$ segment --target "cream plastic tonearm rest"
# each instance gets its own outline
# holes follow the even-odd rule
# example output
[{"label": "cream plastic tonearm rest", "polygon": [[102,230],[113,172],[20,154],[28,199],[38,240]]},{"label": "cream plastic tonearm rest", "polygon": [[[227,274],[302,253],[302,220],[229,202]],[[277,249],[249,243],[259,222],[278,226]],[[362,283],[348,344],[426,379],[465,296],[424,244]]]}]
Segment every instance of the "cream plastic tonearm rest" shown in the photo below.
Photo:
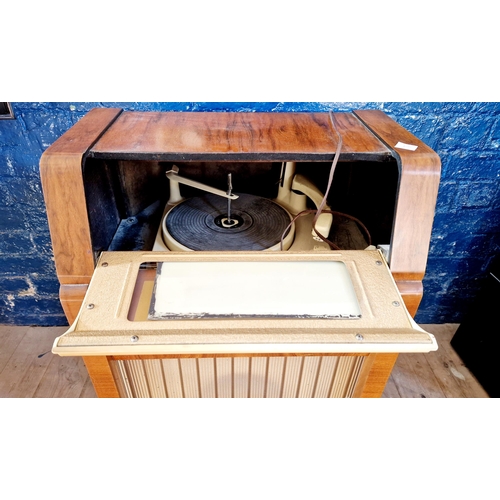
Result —
[{"label": "cream plastic tonearm rest", "polygon": [[[292,189],[303,193],[313,201],[317,208],[319,208],[324,196],[318,188],[310,181],[305,177],[303,175],[297,174],[294,178],[292,185]],[[331,228],[333,218],[331,214],[322,213],[318,218],[315,226],[317,231],[327,239]],[[329,210],[329,206],[325,206],[325,210]],[[315,233],[313,228],[313,237],[316,237]]]},{"label": "cream plastic tonearm rest", "polygon": [[[310,198],[317,208],[319,208],[323,199],[324,195],[311,181],[301,174],[295,174],[296,166],[296,162],[288,162],[282,166],[281,182],[276,200],[279,203],[291,213],[295,215],[307,209],[306,202],[306,197]],[[315,225],[316,231],[326,238],[328,238],[332,223],[333,218],[331,214],[321,213]],[[312,235],[314,239],[319,239],[313,228]],[[329,206],[325,206],[325,210],[329,210]]]}]

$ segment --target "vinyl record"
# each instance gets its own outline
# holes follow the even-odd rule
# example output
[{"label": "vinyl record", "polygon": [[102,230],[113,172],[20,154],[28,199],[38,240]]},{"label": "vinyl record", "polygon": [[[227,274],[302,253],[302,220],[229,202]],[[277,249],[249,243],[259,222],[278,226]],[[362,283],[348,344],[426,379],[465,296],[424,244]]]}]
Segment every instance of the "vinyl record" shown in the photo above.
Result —
[{"label": "vinyl record", "polygon": [[[247,194],[240,194],[238,199],[231,202],[231,221],[227,220],[227,200],[222,197],[210,194],[198,197],[190,198],[173,207],[167,214],[163,222],[163,236],[168,247],[172,250],[225,251],[245,251],[278,249],[282,235],[291,221],[291,216],[286,210],[275,202],[266,198]],[[293,229],[287,231],[286,246],[290,245],[293,238]]]}]

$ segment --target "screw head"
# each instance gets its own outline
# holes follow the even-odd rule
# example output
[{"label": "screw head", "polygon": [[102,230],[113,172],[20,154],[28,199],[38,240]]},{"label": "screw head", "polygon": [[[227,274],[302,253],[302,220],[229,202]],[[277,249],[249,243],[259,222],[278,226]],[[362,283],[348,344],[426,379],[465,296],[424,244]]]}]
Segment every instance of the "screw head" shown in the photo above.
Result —
[{"label": "screw head", "polygon": [[133,336],[132,336],[130,340],[132,341],[130,342],[137,342],[139,339],[139,337],[135,335]]},{"label": "screw head", "polygon": [[393,301],[392,304],[393,306],[398,307],[400,306],[400,302],[397,301]]},{"label": "screw head", "polygon": [[358,335],[357,333],[355,337],[356,339],[356,340],[360,341],[364,340],[364,339],[363,335],[362,335],[358,333]]},{"label": "screw head", "polygon": [[101,267],[107,267],[108,265],[108,263],[107,262],[103,262],[101,265],[103,266]]},{"label": "screw head", "polygon": [[382,261],[377,260],[375,263],[377,266],[381,266],[383,264]]},{"label": "screw head", "polygon": [[87,309],[93,309],[95,307],[93,303],[90,303],[86,305]]}]

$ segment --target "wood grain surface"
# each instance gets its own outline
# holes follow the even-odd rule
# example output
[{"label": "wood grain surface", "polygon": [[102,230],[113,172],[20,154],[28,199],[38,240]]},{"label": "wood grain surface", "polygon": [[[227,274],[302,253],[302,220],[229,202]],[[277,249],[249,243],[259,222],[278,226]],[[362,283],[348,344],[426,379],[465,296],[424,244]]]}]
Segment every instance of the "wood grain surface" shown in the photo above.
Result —
[{"label": "wood grain surface", "polygon": [[[440,158],[434,151],[408,131],[384,113],[377,110],[362,110],[354,112],[393,152],[398,161],[400,169],[400,178],[391,246],[390,259],[390,265],[391,271],[396,281],[421,281],[425,273],[440,178],[441,166]],[[418,146],[415,152],[395,147],[400,143]]]},{"label": "wood grain surface", "polygon": [[390,353],[386,354],[381,352],[380,354],[376,354],[371,366],[364,386],[361,393],[360,397],[365,398],[380,398],[382,395],[393,368],[398,358],[398,354]]},{"label": "wood grain surface", "polygon": [[96,356],[92,357],[82,357],[93,384],[97,396],[101,398],[118,398],[119,396],[118,390],[107,358],[103,356]]},{"label": "wood grain surface", "polygon": [[[147,158],[169,160],[221,159],[230,160],[310,160],[322,161],[333,160],[338,141],[337,135],[332,127],[328,113],[233,113],[165,112],[124,112],[89,152],[94,157]],[[334,113],[335,124],[343,139],[342,156],[348,157],[353,155],[378,156],[387,157],[391,152],[376,138],[350,113]]]},{"label": "wood grain surface", "polygon": [[94,266],[82,173],[83,156],[109,125],[122,111],[114,108],[97,108],[92,110],[45,151],[40,159],[40,173],[55,261],[56,270],[60,284],[84,284],[89,282],[93,272]]},{"label": "wood grain surface", "polygon": [[65,315],[68,320],[69,324],[71,324],[75,321],[88,288],[88,284],[60,285],[59,296]]}]

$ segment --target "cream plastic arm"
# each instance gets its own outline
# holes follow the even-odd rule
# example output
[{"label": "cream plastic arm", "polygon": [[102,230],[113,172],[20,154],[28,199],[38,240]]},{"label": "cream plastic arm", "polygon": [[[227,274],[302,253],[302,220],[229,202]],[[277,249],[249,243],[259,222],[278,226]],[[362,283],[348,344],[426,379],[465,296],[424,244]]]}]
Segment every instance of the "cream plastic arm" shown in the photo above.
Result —
[{"label": "cream plastic arm", "polygon": [[234,194],[228,195],[225,191],[217,189],[205,184],[178,175],[179,168],[174,165],[171,170],[166,172],[166,175],[170,182],[170,197],[168,203],[173,204],[177,203],[183,199],[180,193],[179,184],[184,184],[228,199],[235,200],[240,196]]},{"label": "cream plastic arm", "polygon": [[[301,192],[311,199],[318,209],[320,205],[324,195],[314,184],[301,174],[296,174],[292,183],[292,190]],[[333,218],[331,214],[322,213],[318,218],[316,225],[316,230],[327,239],[332,223]],[[325,209],[329,210],[329,206],[325,206]],[[315,233],[313,229],[313,237]]]}]

